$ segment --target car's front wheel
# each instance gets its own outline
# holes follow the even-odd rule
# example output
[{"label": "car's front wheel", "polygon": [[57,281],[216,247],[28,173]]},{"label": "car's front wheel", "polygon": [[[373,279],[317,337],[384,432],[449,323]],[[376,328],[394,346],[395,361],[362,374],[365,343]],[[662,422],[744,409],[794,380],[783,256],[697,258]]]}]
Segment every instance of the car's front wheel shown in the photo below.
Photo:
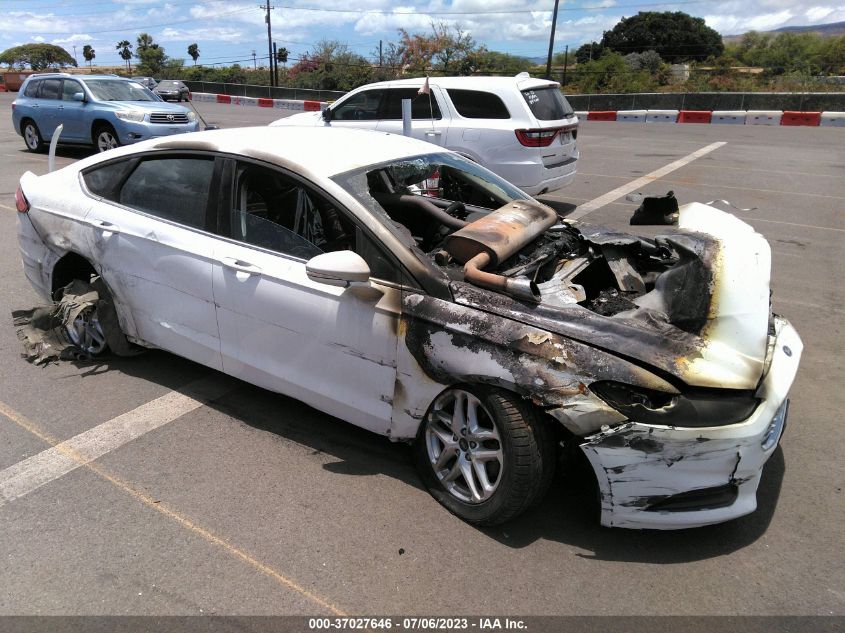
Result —
[{"label": "car's front wheel", "polygon": [[27,149],[33,152],[41,152],[44,150],[45,144],[40,134],[40,132],[36,124],[31,120],[26,120],[23,124],[22,129],[22,133]]},{"label": "car's front wheel", "polygon": [[103,152],[120,146],[120,142],[114,129],[109,125],[101,125],[95,130],[94,135],[95,143],[99,152]]},{"label": "car's front wheel", "polygon": [[543,422],[528,403],[506,391],[487,387],[474,386],[449,388],[436,399],[421,425],[415,445],[415,458],[422,477],[432,495],[449,510],[466,521],[480,525],[494,525],[510,520],[526,510],[546,492],[553,473],[554,453]]}]

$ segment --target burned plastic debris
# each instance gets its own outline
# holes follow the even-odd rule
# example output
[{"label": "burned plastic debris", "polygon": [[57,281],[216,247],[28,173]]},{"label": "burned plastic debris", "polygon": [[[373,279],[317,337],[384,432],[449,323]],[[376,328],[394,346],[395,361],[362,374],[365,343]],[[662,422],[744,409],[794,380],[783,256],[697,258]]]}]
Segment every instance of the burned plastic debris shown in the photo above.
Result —
[{"label": "burned plastic debris", "polygon": [[108,349],[117,356],[129,356],[141,353],[143,349],[131,344],[121,332],[114,306],[107,288],[99,277],[93,277],[90,283],[75,279],[60,291],[60,299],[53,304],[12,312],[13,324],[24,347],[24,358],[35,364],[46,364],[59,360],[89,360],[93,356],[73,341],[68,331],[77,319],[87,311],[96,311],[97,320],[104,339],[103,350]]},{"label": "burned plastic debris", "polygon": [[669,191],[665,196],[644,197],[641,204],[635,211],[630,220],[630,225],[672,225],[677,224],[679,217],[679,207],[673,191]]}]

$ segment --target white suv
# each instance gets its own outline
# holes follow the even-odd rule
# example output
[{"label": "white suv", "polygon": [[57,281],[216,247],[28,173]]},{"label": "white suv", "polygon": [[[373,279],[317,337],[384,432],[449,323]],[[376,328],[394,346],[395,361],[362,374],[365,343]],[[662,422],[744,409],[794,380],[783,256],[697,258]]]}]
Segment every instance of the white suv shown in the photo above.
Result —
[{"label": "white suv", "polygon": [[578,120],[556,82],[532,78],[525,72],[514,77],[433,77],[429,79],[430,94],[418,94],[426,79],[419,78],[368,84],[350,92],[322,112],[301,113],[275,121],[270,125],[320,125],[363,128],[402,134],[402,99],[412,99],[412,136],[444,147],[476,161],[533,196],[558,189],[573,182],[579,154],[576,143]]}]

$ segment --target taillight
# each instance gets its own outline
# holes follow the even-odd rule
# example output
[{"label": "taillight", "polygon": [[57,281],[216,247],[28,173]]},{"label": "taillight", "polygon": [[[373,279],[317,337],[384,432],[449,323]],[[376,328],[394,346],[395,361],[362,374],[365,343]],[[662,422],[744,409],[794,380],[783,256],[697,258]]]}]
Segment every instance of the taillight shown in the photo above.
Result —
[{"label": "taillight", "polygon": [[570,131],[573,139],[577,138],[577,131],[578,125],[574,124],[559,128],[533,129],[529,129],[515,130],[515,134],[522,145],[529,147],[546,147],[550,145],[559,134],[564,134]]},{"label": "taillight", "polygon": [[16,208],[19,213],[25,213],[29,211],[30,207],[29,203],[26,198],[20,186],[18,186],[15,195]]},{"label": "taillight", "polygon": [[528,147],[546,147],[552,144],[560,129],[550,129],[546,130],[538,129],[536,130],[515,130],[516,136],[521,144]]}]

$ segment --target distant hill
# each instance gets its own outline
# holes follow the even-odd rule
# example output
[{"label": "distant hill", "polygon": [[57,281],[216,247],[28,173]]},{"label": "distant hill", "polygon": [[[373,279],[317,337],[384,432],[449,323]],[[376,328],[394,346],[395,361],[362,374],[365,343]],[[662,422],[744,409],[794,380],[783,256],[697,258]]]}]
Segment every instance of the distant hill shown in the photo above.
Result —
[{"label": "distant hill", "polygon": [[[791,26],[783,27],[769,31],[761,31],[761,33],[769,33],[773,34],[786,33],[814,33],[826,37],[838,36],[845,35],[845,22],[827,23],[825,24],[801,26]],[[736,35],[729,35],[722,38],[725,43],[735,43],[741,40],[743,33]]]}]

